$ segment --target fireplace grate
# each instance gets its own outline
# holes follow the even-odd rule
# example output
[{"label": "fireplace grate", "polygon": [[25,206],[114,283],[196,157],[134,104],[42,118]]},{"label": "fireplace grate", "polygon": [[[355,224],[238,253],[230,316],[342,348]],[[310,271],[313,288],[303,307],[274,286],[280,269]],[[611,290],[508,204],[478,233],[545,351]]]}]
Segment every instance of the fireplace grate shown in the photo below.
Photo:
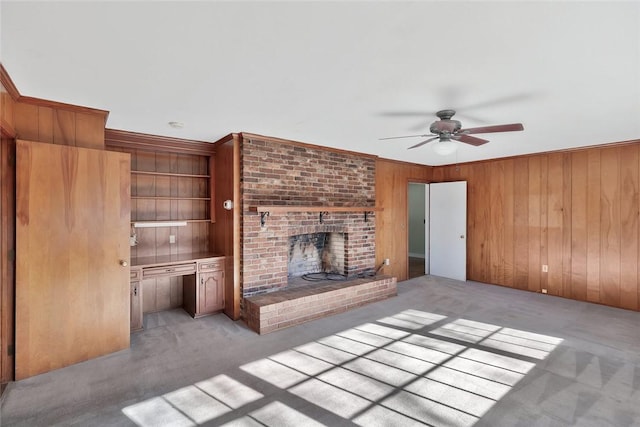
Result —
[{"label": "fireplace grate", "polygon": [[304,280],[311,281],[323,281],[327,280],[338,281],[343,281],[347,279],[346,275],[335,273],[319,272],[317,273],[311,273],[305,274],[301,276]]}]

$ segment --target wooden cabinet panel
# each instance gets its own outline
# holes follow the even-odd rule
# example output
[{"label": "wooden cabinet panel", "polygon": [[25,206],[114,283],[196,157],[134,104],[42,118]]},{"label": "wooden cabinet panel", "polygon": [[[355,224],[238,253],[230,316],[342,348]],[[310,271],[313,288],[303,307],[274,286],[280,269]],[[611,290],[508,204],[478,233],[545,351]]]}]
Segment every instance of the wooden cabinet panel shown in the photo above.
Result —
[{"label": "wooden cabinet panel", "polygon": [[199,274],[198,307],[198,314],[203,315],[213,313],[224,308],[224,299],[223,295],[224,285],[224,271],[217,271],[215,272],[204,272]]},{"label": "wooden cabinet panel", "polygon": [[194,275],[185,276],[183,287],[183,305],[186,311],[193,317],[198,317],[215,313],[225,308],[225,269],[225,257],[218,257],[210,259],[204,259],[198,262],[198,273]]},{"label": "wooden cabinet panel", "polygon": [[190,274],[196,272],[196,267],[195,263],[190,263],[186,264],[176,264],[158,267],[145,268],[142,274],[143,278],[163,277],[167,278],[171,276],[180,276]]}]

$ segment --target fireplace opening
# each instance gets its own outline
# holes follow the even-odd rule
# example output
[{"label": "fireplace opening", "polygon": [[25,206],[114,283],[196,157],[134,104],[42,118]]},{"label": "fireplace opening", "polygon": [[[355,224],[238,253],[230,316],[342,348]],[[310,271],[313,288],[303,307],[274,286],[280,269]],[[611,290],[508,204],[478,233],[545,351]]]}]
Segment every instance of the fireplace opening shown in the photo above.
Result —
[{"label": "fireplace opening", "polygon": [[298,278],[313,282],[329,280],[345,280],[345,233],[331,232],[314,233],[289,236],[288,276],[289,282]]}]

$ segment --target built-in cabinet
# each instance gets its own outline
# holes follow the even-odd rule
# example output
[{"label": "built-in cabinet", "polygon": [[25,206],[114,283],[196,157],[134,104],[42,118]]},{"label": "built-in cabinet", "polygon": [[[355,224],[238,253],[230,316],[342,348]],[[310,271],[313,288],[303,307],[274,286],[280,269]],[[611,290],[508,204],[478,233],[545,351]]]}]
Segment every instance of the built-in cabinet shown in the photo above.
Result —
[{"label": "built-in cabinet", "polygon": [[194,318],[212,314],[221,310],[224,308],[224,281],[225,275],[224,266],[225,262],[223,257],[217,257],[219,258],[203,259],[197,262],[198,273],[196,275],[185,277],[184,286],[185,310]]},{"label": "built-in cabinet", "polygon": [[[158,311],[169,308],[182,307],[194,318],[212,314],[221,311],[224,307],[224,294],[225,258],[215,254],[197,253],[173,256],[132,258],[131,277],[131,332],[143,329],[143,314],[147,312]],[[177,278],[181,279],[181,291],[179,297],[180,304],[170,304],[171,299],[177,300],[173,286],[159,291],[156,283],[168,283]],[[170,292],[162,298],[168,306],[164,307],[157,305],[151,311],[146,301],[152,299],[159,300],[158,292]]]},{"label": "built-in cabinet", "polygon": [[212,252],[212,231],[215,218],[214,200],[215,196],[214,169],[214,148],[213,144],[106,129],[105,142],[109,150],[128,152],[131,156],[131,293],[131,331],[143,328],[143,314],[183,307],[193,318],[224,310],[224,258]]}]

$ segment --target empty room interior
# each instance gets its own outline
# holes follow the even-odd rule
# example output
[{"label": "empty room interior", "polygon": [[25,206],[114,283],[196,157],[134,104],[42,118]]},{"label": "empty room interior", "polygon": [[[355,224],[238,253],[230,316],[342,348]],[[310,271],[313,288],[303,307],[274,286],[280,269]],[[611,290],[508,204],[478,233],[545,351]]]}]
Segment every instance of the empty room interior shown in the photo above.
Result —
[{"label": "empty room interior", "polygon": [[344,1],[144,1],[92,2],[56,1],[0,2],[0,426],[169,426],[640,426],[640,2]]}]

